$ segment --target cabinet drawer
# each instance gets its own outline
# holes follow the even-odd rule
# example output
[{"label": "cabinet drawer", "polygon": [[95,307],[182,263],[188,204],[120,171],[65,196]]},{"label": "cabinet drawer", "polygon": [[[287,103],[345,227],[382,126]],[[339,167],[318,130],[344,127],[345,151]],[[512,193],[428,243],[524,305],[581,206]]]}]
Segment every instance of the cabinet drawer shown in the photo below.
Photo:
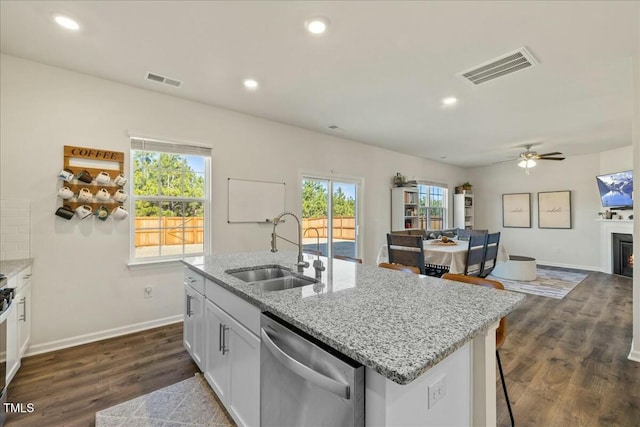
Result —
[{"label": "cabinet drawer", "polygon": [[213,302],[250,331],[257,336],[259,336],[260,324],[260,309],[223,288],[219,285],[207,279],[205,283],[206,290],[205,291],[206,298]]},{"label": "cabinet drawer", "polygon": [[185,266],[184,277],[184,283],[191,287],[199,293],[204,295],[205,291],[205,287],[204,282],[205,280],[203,276],[186,267]]},{"label": "cabinet drawer", "polygon": [[22,290],[20,289],[31,280],[32,271],[32,267],[28,266],[19,273],[18,272],[17,279],[17,286],[18,290]]}]

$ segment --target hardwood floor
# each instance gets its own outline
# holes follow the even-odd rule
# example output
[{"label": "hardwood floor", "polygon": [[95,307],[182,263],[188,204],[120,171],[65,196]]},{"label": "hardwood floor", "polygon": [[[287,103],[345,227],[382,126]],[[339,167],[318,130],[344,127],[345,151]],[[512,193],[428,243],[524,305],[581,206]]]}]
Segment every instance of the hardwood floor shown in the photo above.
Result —
[{"label": "hardwood floor", "polygon": [[[631,343],[632,280],[600,273],[592,273],[563,300],[528,295],[525,304],[509,316],[508,336],[500,353],[517,427],[640,426],[640,364],[627,359]],[[34,403],[35,412],[31,414],[9,414],[6,426],[93,426],[95,412],[193,376],[197,369],[182,346],[182,323],[51,353],[26,358],[9,388],[9,402]],[[498,426],[509,426],[508,412],[498,379],[497,392]]]},{"label": "hardwood floor", "polygon": [[163,327],[63,350],[25,358],[19,371],[9,387],[8,402],[34,403],[35,411],[30,414],[8,413],[6,427],[23,426],[51,427],[70,426],[94,426],[95,412],[191,377],[198,371],[182,344],[182,322]]},{"label": "hardwood floor", "polygon": [[[600,273],[590,273],[588,277],[562,300],[528,295],[525,304],[508,316],[508,335],[500,354],[517,427],[536,426],[640,426],[640,363],[628,361],[632,334],[632,279]],[[498,426],[510,426],[507,407],[499,385],[497,396]]]}]

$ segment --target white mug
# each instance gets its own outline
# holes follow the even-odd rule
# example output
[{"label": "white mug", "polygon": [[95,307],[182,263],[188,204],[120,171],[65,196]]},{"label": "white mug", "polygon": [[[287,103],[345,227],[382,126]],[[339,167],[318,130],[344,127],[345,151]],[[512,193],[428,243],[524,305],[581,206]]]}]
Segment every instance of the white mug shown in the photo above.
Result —
[{"label": "white mug", "polygon": [[87,202],[91,202],[93,198],[93,194],[91,192],[88,188],[81,188],[78,194],[77,200],[80,202],[86,203]]},{"label": "white mug", "polygon": [[92,207],[88,205],[80,205],[75,209],[75,213],[80,219],[84,219],[88,217],[92,214]]},{"label": "white mug", "polygon": [[97,200],[102,201],[107,201],[109,200],[111,196],[109,192],[106,189],[102,188],[96,193],[96,196]]},{"label": "white mug", "polygon": [[59,172],[58,177],[62,179],[67,182],[68,182],[72,181],[75,175],[74,174],[70,169],[64,169]]},{"label": "white mug", "polygon": [[114,219],[121,220],[127,218],[128,214],[127,210],[123,207],[122,206],[118,206],[112,210],[111,215]]},{"label": "white mug", "polygon": [[113,180],[116,185],[120,186],[124,186],[127,182],[127,178],[126,178],[121,174],[120,174]]},{"label": "white mug", "polygon": [[68,199],[72,198],[74,195],[73,191],[68,187],[64,186],[58,190],[58,196],[65,200]]},{"label": "white mug", "polygon": [[120,189],[119,189],[114,193],[113,198],[114,200],[118,202],[124,202],[126,201],[128,196],[126,192],[124,190]]},{"label": "white mug", "polygon": [[102,171],[96,176],[96,180],[97,184],[102,185],[109,184],[111,181],[110,175],[106,172]]}]

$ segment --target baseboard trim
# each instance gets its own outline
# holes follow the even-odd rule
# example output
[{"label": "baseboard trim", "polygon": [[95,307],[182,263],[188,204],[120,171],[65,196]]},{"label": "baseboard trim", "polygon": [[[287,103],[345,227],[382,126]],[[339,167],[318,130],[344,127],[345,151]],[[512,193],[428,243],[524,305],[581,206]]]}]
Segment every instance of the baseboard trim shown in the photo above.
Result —
[{"label": "baseboard trim", "polygon": [[536,262],[538,266],[547,266],[576,269],[591,271],[603,272],[603,269],[600,267],[589,266],[569,264],[552,262],[548,261],[538,260]]},{"label": "baseboard trim", "polygon": [[125,326],[73,337],[30,346],[25,353],[23,357],[35,355],[63,349],[106,339],[167,325],[183,321],[183,315],[177,315],[159,319],[153,320]]}]

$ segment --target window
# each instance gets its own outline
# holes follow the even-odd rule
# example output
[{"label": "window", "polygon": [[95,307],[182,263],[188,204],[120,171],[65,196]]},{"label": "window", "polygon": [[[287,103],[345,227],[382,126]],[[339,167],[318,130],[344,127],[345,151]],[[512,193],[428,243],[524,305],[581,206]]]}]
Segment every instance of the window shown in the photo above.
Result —
[{"label": "window", "polygon": [[361,179],[353,178],[342,178],[304,175],[302,178],[301,187],[303,245],[303,250],[307,253],[331,257],[338,256],[346,256],[352,258],[360,257],[358,237],[358,217],[360,198]]},{"label": "window", "polygon": [[209,183],[211,156],[211,149],[207,148],[136,138],[131,138],[131,194],[133,210],[132,223],[131,262],[135,262],[171,259],[177,259],[187,256],[201,255],[209,252],[209,212],[210,198]]},{"label": "window", "polygon": [[447,228],[447,210],[448,190],[446,186],[442,184],[428,183],[418,183],[419,201],[419,208],[420,228],[428,230],[441,230]]}]

